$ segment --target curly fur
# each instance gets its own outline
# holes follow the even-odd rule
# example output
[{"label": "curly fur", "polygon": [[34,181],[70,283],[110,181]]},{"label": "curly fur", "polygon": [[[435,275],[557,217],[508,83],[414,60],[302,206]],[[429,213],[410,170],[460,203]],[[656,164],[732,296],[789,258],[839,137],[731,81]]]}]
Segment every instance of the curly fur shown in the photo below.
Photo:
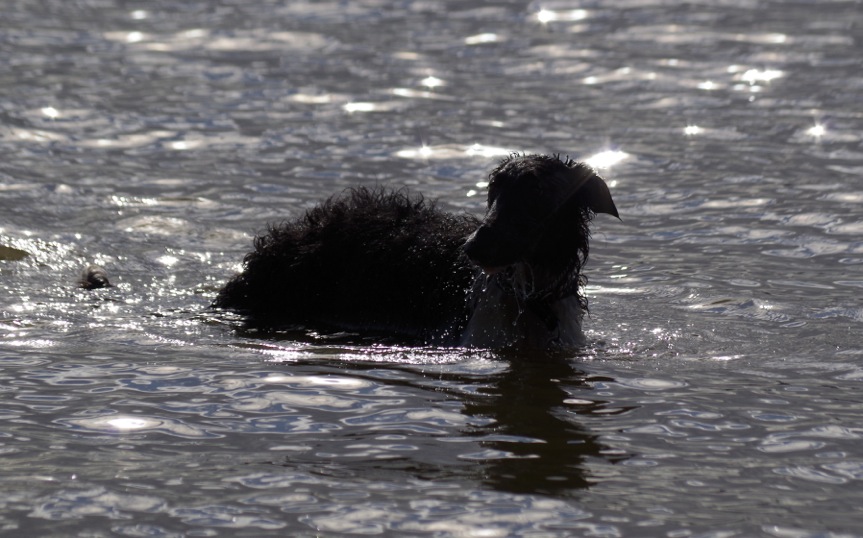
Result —
[{"label": "curly fur", "polygon": [[474,216],[445,214],[420,196],[412,196],[405,191],[387,191],[381,188],[358,187],[331,198],[309,211],[299,220],[270,227],[268,233],[254,239],[254,250],[244,258],[245,270],[221,289],[214,306],[233,309],[276,322],[285,321],[301,325],[319,324],[356,330],[383,330],[424,338],[446,331],[465,308],[464,296],[477,272],[461,250],[464,238],[480,224]]},{"label": "curly fur", "polygon": [[587,302],[579,290],[584,281],[581,270],[588,257],[589,224],[596,211],[617,214],[604,182],[588,166],[555,156],[511,155],[489,174],[489,209],[484,219],[443,212],[432,202],[403,190],[357,187],[330,198],[296,220],[270,226],[267,233],[254,239],[254,250],[244,258],[244,271],[229,281],[216,298],[213,306],[241,311],[259,325],[319,327],[390,333],[433,343],[503,347],[528,341],[531,347],[545,347],[567,330],[572,333],[565,343],[576,344],[580,336],[580,319]]}]

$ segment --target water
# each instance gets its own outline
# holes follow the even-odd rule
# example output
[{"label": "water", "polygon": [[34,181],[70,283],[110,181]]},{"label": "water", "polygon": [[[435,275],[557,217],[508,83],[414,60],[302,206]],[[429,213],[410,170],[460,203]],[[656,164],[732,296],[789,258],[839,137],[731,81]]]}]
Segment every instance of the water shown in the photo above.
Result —
[{"label": "water", "polygon": [[[591,2],[146,2],[6,1],[0,23],[0,448],[0,534],[11,536],[570,536],[625,537],[765,536],[781,538],[863,536],[863,420],[861,327],[863,159],[863,6],[857,1]],[[455,211],[482,212],[484,175],[509,150],[567,154],[602,166],[624,220],[597,217],[588,271],[591,312],[585,323],[591,346],[562,363],[447,349],[401,348],[316,335],[259,337],[234,331],[234,319],[207,307],[264,225],[297,215],[324,197],[354,184],[408,185]],[[106,266],[117,287],[87,292],[73,287],[81,269],[92,261]]]}]

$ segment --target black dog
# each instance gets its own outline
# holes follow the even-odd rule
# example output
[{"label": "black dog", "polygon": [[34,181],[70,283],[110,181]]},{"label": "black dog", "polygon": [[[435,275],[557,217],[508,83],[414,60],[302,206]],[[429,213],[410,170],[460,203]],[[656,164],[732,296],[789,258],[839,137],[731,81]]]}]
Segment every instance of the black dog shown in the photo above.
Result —
[{"label": "black dog", "polygon": [[584,282],[581,270],[588,256],[589,223],[596,212],[619,216],[606,184],[589,166],[553,156],[510,156],[489,175],[488,208],[485,219],[445,213],[419,196],[381,189],[355,188],[333,197],[307,212],[301,219],[270,227],[268,233],[253,240],[255,249],[244,258],[244,270],[221,290],[213,305],[246,313],[255,324],[274,327],[289,325],[393,334],[433,344],[501,348],[513,347],[539,349],[579,347],[585,343],[580,324],[587,302],[579,290]]}]

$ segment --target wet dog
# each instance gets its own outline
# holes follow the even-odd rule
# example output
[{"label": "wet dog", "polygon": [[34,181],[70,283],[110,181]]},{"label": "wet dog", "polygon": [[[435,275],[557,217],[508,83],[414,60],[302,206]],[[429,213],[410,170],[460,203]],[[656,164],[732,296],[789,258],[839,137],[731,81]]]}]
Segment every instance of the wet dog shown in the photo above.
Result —
[{"label": "wet dog", "polygon": [[581,321],[587,305],[581,290],[585,280],[581,272],[589,251],[589,224],[597,212],[619,216],[605,181],[588,165],[555,156],[514,155],[502,161],[489,175],[487,212],[484,218],[446,213],[421,197],[402,191],[360,187],[331,198],[307,212],[302,218],[276,225],[254,240],[254,250],[244,258],[244,271],[232,278],[218,294],[214,306],[244,313],[256,326],[320,328],[395,335],[421,343],[489,348],[568,349],[584,345]]}]

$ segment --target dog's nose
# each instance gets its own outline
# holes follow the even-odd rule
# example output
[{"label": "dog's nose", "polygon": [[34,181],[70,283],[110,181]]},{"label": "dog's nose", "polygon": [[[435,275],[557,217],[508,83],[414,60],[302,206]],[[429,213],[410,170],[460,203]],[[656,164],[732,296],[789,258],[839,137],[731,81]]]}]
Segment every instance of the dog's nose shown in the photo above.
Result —
[{"label": "dog's nose", "polygon": [[477,230],[468,237],[463,247],[465,253],[472,262],[481,268],[487,274],[493,274],[501,270],[511,262],[503,259],[501,255],[500,246],[500,240],[492,230],[484,226],[480,226]]},{"label": "dog's nose", "polygon": [[480,227],[469,236],[464,243],[463,250],[470,260],[479,265],[483,256],[484,251],[488,250],[489,238],[488,230]]}]

